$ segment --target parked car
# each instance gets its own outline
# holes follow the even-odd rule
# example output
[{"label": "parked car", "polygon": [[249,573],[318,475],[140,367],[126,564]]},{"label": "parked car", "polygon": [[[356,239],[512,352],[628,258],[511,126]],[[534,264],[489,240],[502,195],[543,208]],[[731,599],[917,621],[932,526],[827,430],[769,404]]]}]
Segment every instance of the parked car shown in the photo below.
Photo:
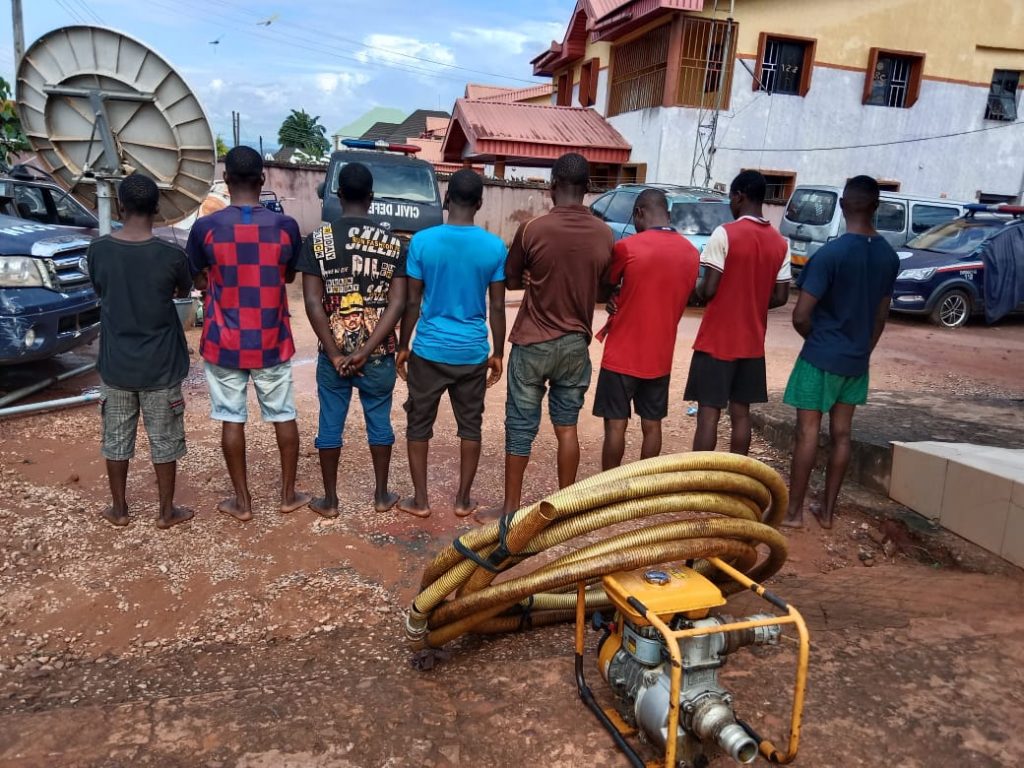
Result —
[{"label": "parked car", "polygon": [[[1007,206],[969,205],[966,215],[935,227],[913,239],[898,251],[901,269],[894,288],[891,307],[895,312],[927,316],[936,325],[946,328],[956,328],[965,324],[971,316],[984,311],[984,263],[982,252],[989,240],[1010,226],[1024,227],[1024,207]],[[1017,311],[1024,311],[1022,304]]]},{"label": "parked car", "polygon": [[331,155],[324,182],[318,186],[318,195],[322,201],[322,221],[327,222],[341,217],[341,206],[337,195],[339,174],[346,163],[359,162],[367,166],[373,175],[374,189],[374,201],[369,212],[370,219],[403,239],[407,239],[417,232],[443,223],[442,203],[433,164],[411,156],[419,147],[364,140],[347,139],[342,142],[348,149],[335,151]]},{"label": "parked car", "polygon": [[[593,214],[607,223],[618,240],[636,233],[633,223],[633,212],[637,198],[645,189],[654,188],[664,191],[668,199],[672,226],[697,248],[698,252],[702,252],[715,228],[733,220],[727,196],[710,189],[677,185],[652,183],[648,184],[623,184],[599,197],[589,206]],[[703,283],[706,267],[700,266],[697,286]],[[696,290],[688,302],[692,305],[699,304],[698,293]]]},{"label": "parked car", "polygon": [[[789,241],[793,267],[796,272],[827,242],[845,233],[845,221],[839,203],[842,187],[801,185],[795,188],[788,202],[779,230]],[[938,225],[962,215],[968,204],[939,198],[930,198],[883,191],[875,221],[876,230],[894,247],[899,248],[916,236]]]},{"label": "parked car", "polygon": [[[90,238],[79,230],[55,224],[35,222],[0,214],[0,366],[45,359],[93,341],[100,333],[100,304],[88,277],[86,253]],[[0,180],[0,193],[11,192],[7,180]]]},{"label": "parked car", "polygon": [[0,198],[0,215],[10,216],[42,224],[52,224],[91,230],[98,229],[98,218],[94,213],[55,182],[50,175],[31,166],[18,165],[0,178],[4,183]]}]

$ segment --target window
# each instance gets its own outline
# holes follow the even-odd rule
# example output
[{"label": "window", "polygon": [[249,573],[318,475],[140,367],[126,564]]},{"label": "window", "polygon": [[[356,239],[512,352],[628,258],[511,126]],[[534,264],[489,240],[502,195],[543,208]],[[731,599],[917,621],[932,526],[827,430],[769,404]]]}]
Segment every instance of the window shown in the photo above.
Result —
[{"label": "window", "polygon": [[873,223],[876,229],[881,232],[903,232],[906,227],[906,207],[904,203],[884,200],[880,203],[875,215]]},{"label": "window", "polygon": [[765,177],[767,184],[765,203],[772,204],[785,205],[793,193],[796,177],[796,172],[752,169],[758,171]]},{"label": "window", "polygon": [[763,90],[769,93],[805,96],[809,90],[816,43],[815,39],[773,36],[762,33],[760,37],[758,57],[753,84],[753,90]]},{"label": "window", "polygon": [[912,232],[916,235],[924,232],[933,227],[958,217],[958,209],[952,207],[921,204],[914,204],[912,211]]},{"label": "window", "polygon": [[652,30],[635,40],[618,45],[613,49],[612,64],[612,78],[609,101],[609,115],[613,115],[663,105],[668,53],[670,25],[666,24]]},{"label": "window", "polygon": [[1020,83],[1020,71],[1006,70],[994,70],[985,115],[985,120],[995,120],[1011,122],[1017,120],[1017,93]]},{"label": "window", "polygon": [[41,188],[22,185],[16,185],[15,190],[15,200],[20,218],[32,220],[41,223],[53,223]]},{"label": "window", "polygon": [[594,215],[603,220],[608,207],[615,193],[607,193],[596,200],[591,206],[591,211]]},{"label": "window", "polygon": [[728,109],[737,34],[737,24],[728,20],[715,21],[707,19],[684,17],[683,25],[679,85],[675,103],[680,106],[697,107],[718,105]]},{"label": "window", "polygon": [[830,191],[805,188],[795,190],[790,200],[785,216],[789,221],[810,226],[824,226],[831,222],[835,213],[838,201],[838,195]]},{"label": "window", "polygon": [[893,180],[876,179],[880,191],[885,192],[899,192],[901,187],[901,182]]},{"label": "window", "polygon": [[593,57],[582,65],[581,70],[579,92],[579,101],[580,105],[586,107],[593,106],[597,100],[597,93],[600,65],[599,59]]},{"label": "window", "polygon": [[626,224],[631,221],[637,193],[627,192],[617,192],[605,212],[604,217],[605,221],[613,223]]},{"label": "window", "polygon": [[863,98],[863,104],[896,108],[911,108],[918,99],[923,70],[924,54],[916,53],[887,51],[876,48],[872,48],[870,53]]},{"label": "window", "polygon": [[670,215],[672,226],[684,235],[710,235],[716,227],[734,220],[727,200],[720,202],[676,202],[671,205]]},{"label": "window", "polygon": [[567,72],[557,76],[556,99],[556,105],[561,106],[570,106],[572,98],[572,81],[571,72]]}]

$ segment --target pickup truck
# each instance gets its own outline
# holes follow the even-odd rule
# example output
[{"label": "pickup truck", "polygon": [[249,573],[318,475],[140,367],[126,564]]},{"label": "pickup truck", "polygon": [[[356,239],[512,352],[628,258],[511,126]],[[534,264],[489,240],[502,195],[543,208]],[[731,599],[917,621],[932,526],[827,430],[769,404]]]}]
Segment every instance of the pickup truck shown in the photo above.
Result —
[{"label": "pickup truck", "polygon": [[98,337],[100,326],[100,302],[89,281],[86,257],[90,236],[80,229],[0,215],[0,366],[42,360],[91,342]]}]

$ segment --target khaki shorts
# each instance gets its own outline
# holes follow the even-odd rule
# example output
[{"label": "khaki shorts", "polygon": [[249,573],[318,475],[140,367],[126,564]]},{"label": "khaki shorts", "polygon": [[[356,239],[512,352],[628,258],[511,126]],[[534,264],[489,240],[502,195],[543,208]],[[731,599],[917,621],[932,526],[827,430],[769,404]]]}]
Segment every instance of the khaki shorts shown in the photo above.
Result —
[{"label": "khaki shorts", "polygon": [[104,384],[101,389],[102,441],[101,453],[107,459],[113,461],[125,461],[134,457],[139,415],[141,411],[150,445],[151,460],[155,464],[168,463],[178,460],[186,454],[184,423],[185,404],[180,385],[165,389],[144,391],[122,390]]}]

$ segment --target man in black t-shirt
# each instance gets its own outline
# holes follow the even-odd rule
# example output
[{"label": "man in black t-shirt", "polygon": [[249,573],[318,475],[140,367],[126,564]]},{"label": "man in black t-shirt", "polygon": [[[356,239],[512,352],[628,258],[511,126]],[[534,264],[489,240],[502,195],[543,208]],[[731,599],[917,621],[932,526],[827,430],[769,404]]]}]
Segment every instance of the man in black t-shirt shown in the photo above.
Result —
[{"label": "man in black t-shirt", "polygon": [[152,228],[159,201],[159,190],[153,179],[135,173],[122,180],[117,193],[125,218],[123,228],[113,234],[92,240],[87,255],[89,275],[101,302],[101,335],[97,367],[102,380],[102,453],[105,458],[113,503],[102,515],[115,526],[126,526],[129,521],[126,489],[129,460],[133,457],[140,409],[145,423],[159,490],[159,528],[165,529],[193,518],[192,510],[173,506],[177,460],[185,454],[184,407],[181,383],[189,371],[189,355],[183,329],[172,299],[189,297],[192,286],[185,254],[180,248],[153,237]]},{"label": "man in black t-shirt", "polygon": [[330,519],[338,515],[337,476],[344,427],[354,388],[359,391],[375,477],[374,509],[387,512],[399,499],[387,487],[394,433],[391,422],[392,397],[396,379],[395,354],[397,343],[395,328],[403,312],[406,299],[405,247],[401,240],[369,219],[368,212],[373,200],[373,178],[368,168],[360,163],[348,163],[340,171],[338,193],[342,208],[342,217],[315,230],[305,241],[296,269],[303,274],[303,291],[307,316],[319,340],[317,383],[320,404],[319,427],[315,444],[319,452],[325,495],[309,504],[315,512]]}]

